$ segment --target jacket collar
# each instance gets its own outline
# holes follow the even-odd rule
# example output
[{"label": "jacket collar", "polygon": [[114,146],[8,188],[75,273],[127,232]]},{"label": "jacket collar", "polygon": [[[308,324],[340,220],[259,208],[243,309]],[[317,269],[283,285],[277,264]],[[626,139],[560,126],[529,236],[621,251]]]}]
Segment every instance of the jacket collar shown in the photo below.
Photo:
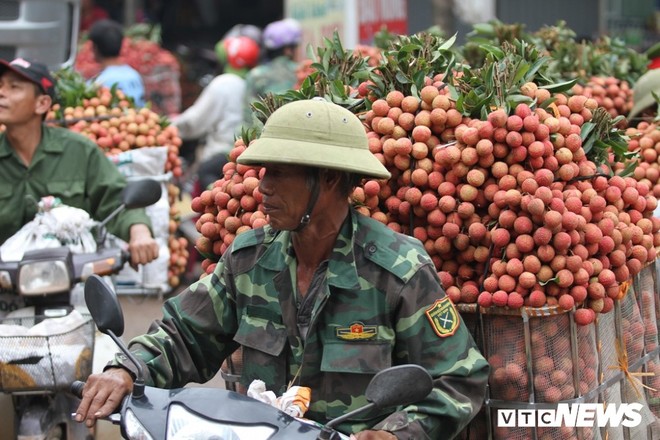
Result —
[{"label": "jacket collar", "polygon": [[[341,228],[329,259],[327,279],[328,284],[341,289],[355,289],[359,287],[359,279],[355,262],[354,247],[354,239],[357,228],[357,215],[360,215],[351,208],[348,215]],[[289,231],[281,231],[259,261],[259,265],[267,269],[280,272],[293,263],[295,256]]]},{"label": "jacket collar", "polygon": [[2,158],[7,157],[11,155],[13,150],[10,146],[8,141],[6,135],[3,134],[0,138],[0,158]]},{"label": "jacket collar", "polygon": [[[35,156],[41,151],[48,153],[59,153],[64,152],[65,144],[61,142],[52,142],[51,130],[44,124],[42,124],[42,137],[36,151]],[[13,153],[13,149],[9,143],[7,137],[4,133],[0,138],[0,157],[7,157]]]}]

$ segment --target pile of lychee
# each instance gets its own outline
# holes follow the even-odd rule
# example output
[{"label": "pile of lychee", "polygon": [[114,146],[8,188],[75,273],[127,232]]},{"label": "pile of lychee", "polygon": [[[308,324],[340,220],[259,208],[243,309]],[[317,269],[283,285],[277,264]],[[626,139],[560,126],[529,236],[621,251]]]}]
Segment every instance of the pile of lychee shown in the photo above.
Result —
[{"label": "pile of lychee", "polygon": [[[448,295],[456,303],[477,303],[483,307],[499,306],[511,308],[553,306],[575,311],[575,321],[584,325],[594,321],[596,314],[612,310],[613,302],[623,294],[620,286],[656,258],[656,246],[660,245],[660,220],[651,216],[658,202],[647,184],[631,177],[609,176],[606,168],[589,160],[582,147],[581,126],[591,119],[598,105],[596,99],[581,95],[553,94],[531,82],[524,85],[521,92],[538,104],[554,97],[554,104],[546,108],[520,103],[508,113],[503,109],[493,109],[484,120],[465,117],[459,112],[440,76],[428,78],[418,97],[394,91],[377,100],[363,83],[358,89],[373,100],[371,109],[362,116],[372,153],[391,171],[391,179],[367,179],[352,193],[351,200],[356,209],[396,230],[420,239],[433,261]],[[197,227],[204,236],[198,246],[209,258],[208,269],[224,251],[238,233],[263,224],[268,220],[260,211],[259,171],[235,164],[235,159],[245,147],[239,140],[224,171],[225,176],[193,202],[193,210],[202,214]]]},{"label": "pile of lychee", "polygon": [[[593,322],[596,313],[609,311],[622,292],[619,286],[656,258],[656,248],[660,243],[660,221],[651,216],[658,202],[647,184],[631,177],[609,176],[605,167],[598,166],[588,159],[582,147],[581,126],[591,120],[598,105],[595,99],[580,95],[554,94],[555,103],[546,109],[518,104],[509,115],[502,109],[492,110],[485,121],[463,117],[436,78],[420,92],[421,99],[395,92],[373,102],[371,111],[366,114],[370,149],[393,174],[389,181],[368,181],[353,194],[359,210],[397,230],[418,237],[432,257],[448,295],[457,303],[477,303],[484,307],[558,306],[568,311],[576,307],[575,319],[582,324]],[[547,90],[530,83],[523,85],[522,92],[539,103],[552,97]]]},{"label": "pile of lychee", "polygon": [[621,116],[626,116],[632,108],[633,100],[632,102],[633,92],[632,88],[628,82],[614,77],[596,76],[592,76],[585,85],[576,84],[572,90],[572,94],[586,96],[595,100],[599,107],[605,108],[612,117]]},{"label": "pile of lychee", "polygon": [[54,104],[45,122],[68,127],[71,131],[78,132],[86,136],[96,143],[106,154],[115,155],[136,148],[156,146],[168,146],[168,156],[164,172],[171,171],[175,177],[180,177],[182,173],[182,165],[179,151],[182,141],[175,126],[163,122],[163,116],[148,108],[134,108],[130,102],[123,97],[121,90],[114,90],[115,95],[120,99],[114,99],[110,89],[103,87],[98,87],[97,96],[82,99],[81,105],[74,107],[62,107],[58,104]]},{"label": "pile of lychee", "polygon": [[[634,172],[634,177],[650,186],[655,197],[660,197],[660,128],[657,123],[645,121],[641,121],[635,126],[628,128],[625,132],[629,139],[628,144],[629,152],[639,152],[639,163]],[[621,165],[616,168],[624,167]]]},{"label": "pile of lychee", "polygon": [[251,229],[261,227],[267,224],[267,219],[261,206],[262,198],[258,186],[265,170],[236,163],[236,158],[247,148],[240,137],[229,155],[229,161],[223,166],[223,177],[215,182],[210,189],[206,189],[198,196],[192,199],[191,209],[200,215],[196,223],[196,228],[201,234],[195,244],[196,248],[205,258],[202,262],[202,268],[205,274],[209,274],[214,270],[216,262],[231,244],[237,235]]}]

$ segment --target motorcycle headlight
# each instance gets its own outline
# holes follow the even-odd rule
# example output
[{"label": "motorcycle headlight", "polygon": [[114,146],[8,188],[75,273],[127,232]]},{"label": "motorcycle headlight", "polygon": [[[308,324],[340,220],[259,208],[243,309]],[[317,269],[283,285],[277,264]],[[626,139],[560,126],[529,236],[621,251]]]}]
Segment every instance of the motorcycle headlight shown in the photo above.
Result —
[{"label": "motorcycle headlight", "polygon": [[70,277],[68,267],[65,261],[61,260],[35,261],[20,265],[18,277],[18,289],[20,294],[29,296],[36,295],[42,295],[66,291],[71,287]]},{"label": "motorcycle headlight", "polygon": [[168,415],[166,440],[188,440],[197,439],[238,440],[268,439],[275,434],[276,429],[270,426],[264,424],[247,426],[218,421],[209,420],[201,417],[189,411],[182,405],[172,404],[169,409]]},{"label": "motorcycle headlight", "polygon": [[154,440],[150,434],[135,415],[131,409],[127,409],[124,416],[124,426],[126,434],[128,439],[135,440]]}]

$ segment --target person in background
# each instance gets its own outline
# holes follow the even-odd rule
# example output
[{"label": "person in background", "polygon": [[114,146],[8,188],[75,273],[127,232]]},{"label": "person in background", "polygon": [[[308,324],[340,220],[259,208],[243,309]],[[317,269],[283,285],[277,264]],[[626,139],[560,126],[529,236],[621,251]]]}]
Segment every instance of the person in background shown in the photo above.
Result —
[{"label": "person in background", "polygon": [[302,32],[300,24],[295,19],[283,19],[269,24],[264,29],[262,36],[266,61],[251,71],[246,77],[246,85],[243,120],[245,126],[250,127],[254,126],[251,104],[255,101],[263,97],[268,93],[281,93],[293,88],[297,81],[296,70],[298,66],[295,60],[297,48],[301,42]]},{"label": "person in background", "polygon": [[110,88],[114,85],[132,99],[137,107],[145,107],[145,89],[142,77],[136,70],[122,61],[120,55],[123,39],[123,30],[120,24],[112,20],[104,19],[94,23],[90,29],[88,37],[92,42],[95,59],[101,66],[102,70],[93,80],[93,82]]},{"label": "person in background", "polygon": [[178,128],[180,137],[185,140],[203,137],[205,140],[201,150],[197,155],[196,162],[200,164],[197,173],[201,191],[220,177],[222,168],[227,159],[228,154],[234,146],[234,141],[242,121],[245,87],[244,77],[258,62],[260,53],[258,44],[252,39],[245,36],[231,36],[220,41],[214,46],[219,61],[224,66],[223,73],[217,76],[207,85],[194,103],[181,114],[172,119],[172,123]]},{"label": "person in background", "polygon": [[[37,212],[37,204],[42,197],[51,195],[60,198],[63,204],[85,210],[96,220],[102,221],[121,204],[121,193],[127,183],[114,164],[106,158],[97,145],[86,137],[61,127],[52,127],[45,124],[44,119],[52,105],[55,94],[55,82],[48,69],[44,64],[27,59],[18,58],[10,62],[0,59],[0,122],[6,129],[0,136],[0,221],[0,244],[13,235],[24,225],[33,219]],[[157,258],[159,248],[151,233],[151,222],[143,209],[124,210],[108,224],[108,230],[128,242],[132,265],[145,264]]]},{"label": "person in background", "polygon": [[94,0],[81,0],[80,19],[80,31],[84,32],[88,31],[95,22],[104,19],[108,19],[109,15],[107,11],[103,8],[97,5]]},{"label": "person in background", "polygon": [[[393,365],[418,364],[432,375],[434,389],[424,399],[405,407],[385,408],[344,421],[337,429],[359,440],[392,439],[451,439],[456,437],[479,411],[485,398],[489,367],[460,316],[441,286],[435,266],[419,240],[396,232],[376,220],[358,213],[349,202],[349,195],[362,178],[387,179],[391,173],[369,152],[367,135],[359,118],[348,110],[321,98],[287,103],[271,114],[260,136],[236,160],[242,165],[266,167],[259,188],[270,224],[238,235],[212,272],[164,304],[164,318],[154,323],[147,334],[134,338],[128,346],[145,369],[145,384],[167,389],[180,387],[190,382],[203,383],[215,376],[222,361],[241,346],[243,359],[241,384],[247,388],[257,378],[278,396],[292,385],[311,388],[311,402],[304,417],[324,424],[365,404],[365,388],[376,373]],[[97,419],[109,415],[132,389],[137,367],[119,353],[103,373],[89,376],[75,418],[91,427]]]},{"label": "person in background", "polygon": [[[257,26],[250,24],[246,24],[240,23],[233,26],[223,35],[222,40],[227,38],[232,37],[244,36],[249,38],[259,45],[260,51],[263,40],[262,37],[262,30]],[[261,52],[259,56],[263,55]]]}]

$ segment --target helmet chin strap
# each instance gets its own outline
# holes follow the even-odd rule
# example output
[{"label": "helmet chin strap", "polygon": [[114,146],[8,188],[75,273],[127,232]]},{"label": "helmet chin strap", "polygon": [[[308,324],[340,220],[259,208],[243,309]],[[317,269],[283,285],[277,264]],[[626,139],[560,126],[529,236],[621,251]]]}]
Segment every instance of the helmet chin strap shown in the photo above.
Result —
[{"label": "helmet chin strap", "polygon": [[306,210],[305,214],[302,216],[298,225],[292,232],[299,232],[306,226],[310,223],[311,219],[311,214],[317,202],[320,188],[319,179],[318,175],[314,177],[311,189],[310,196]]}]

